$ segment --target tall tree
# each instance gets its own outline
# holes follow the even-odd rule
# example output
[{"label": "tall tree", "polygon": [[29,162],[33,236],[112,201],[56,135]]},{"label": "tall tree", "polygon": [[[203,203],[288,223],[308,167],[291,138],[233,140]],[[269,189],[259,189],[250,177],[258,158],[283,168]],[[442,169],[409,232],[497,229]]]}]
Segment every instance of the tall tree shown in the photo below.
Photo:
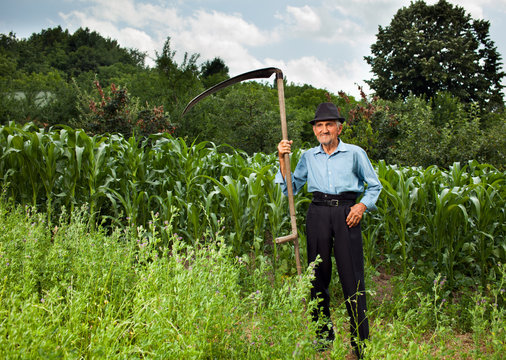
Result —
[{"label": "tall tree", "polygon": [[205,88],[208,88],[216,84],[229,78],[229,69],[221,58],[217,57],[212,60],[208,60],[203,64],[201,66],[201,78]]},{"label": "tall tree", "polygon": [[72,34],[58,26],[44,30],[37,34],[33,34],[27,39],[17,39],[13,33],[7,35],[0,34],[0,53],[6,54],[11,58],[16,60],[17,70],[27,73],[48,73],[55,70],[64,72],[68,78],[77,76],[88,71],[96,73],[101,66],[108,66],[118,63],[128,64],[140,68],[144,68],[144,60],[146,55],[138,50],[121,48],[116,40],[106,39],[96,32],[80,28]]},{"label": "tall tree", "polygon": [[160,88],[167,101],[165,104],[170,113],[176,118],[180,115],[186,103],[202,90],[202,84],[198,78],[199,70],[196,63],[200,55],[196,54],[189,55],[185,51],[182,62],[178,64],[175,58],[176,51],[171,49],[170,37],[168,37],[165,43],[161,54],[157,54],[156,64],[156,68],[160,75]]},{"label": "tall tree", "polygon": [[384,28],[379,26],[376,43],[371,46],[372,55],[364,58],[371,66],[375,77],[367,82],[377,95],[384,99],[393,100],[400,97],[404,99],[411,93],[418,96],[422,95],[431,98],[439,91],[447,91],[465,102],[477,102],[491,109],[504,107],[501,80],[506,75],[501,69],[501,57],[489,35],[490,22],[483,20],[475,20],[461,7],[452,5],[445,0],[441,0],[433,5],[427,5],[423,0],[413,1],[409,7],[402,7],[394,16],[389,26]]}]

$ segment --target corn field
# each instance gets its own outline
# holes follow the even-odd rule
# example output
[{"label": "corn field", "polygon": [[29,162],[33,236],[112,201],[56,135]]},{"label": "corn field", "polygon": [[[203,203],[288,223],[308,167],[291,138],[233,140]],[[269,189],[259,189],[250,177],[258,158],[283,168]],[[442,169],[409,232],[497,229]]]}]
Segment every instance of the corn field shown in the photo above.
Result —
[{"label": "corn field", "polygon": [[[252,156],[228,146],[204,142],[188,144],[182,139],[160,134],[141,139],[133,137],[126,139],[119,135],[89,136],[83,131],[66,127],[44,130],[29,124],[22,127],[13,123],[0,127],[0,175],[3,187],[3,201],[10,201],[45,211],[50,223],[62,213],[70,213],[85,206],[96,225],[148,229],[170,225],[177,234],[190,244],[215,238],[218,233],[224,234],[236,254],[271,255],[276,269],[286,272],[295,272],[292,244],[276,246],[271,239],[290,233],[287,199],[273,180],[278,167],[276,154],[256,154]],[[444,274],[451,285],[471,280],[482,284],[494,278],[500,264],[506,262],[505,221],[505,174],[491,166],[473,161],[466,164],[455,163],[447,170],[433,166],[426,168],[401,167],[380,162],[374,165],[384,188],[377,204],[379,211],[367,213],[363,220],[364,249],[368,262],[392,267],[405,272],[417,269],[431,275]],[[302,252],[305,256],[305,212],[312,196],[304,190],[295,198]],[[296,164],[303,150],[296,150],[292,156],[292,168]]]}]

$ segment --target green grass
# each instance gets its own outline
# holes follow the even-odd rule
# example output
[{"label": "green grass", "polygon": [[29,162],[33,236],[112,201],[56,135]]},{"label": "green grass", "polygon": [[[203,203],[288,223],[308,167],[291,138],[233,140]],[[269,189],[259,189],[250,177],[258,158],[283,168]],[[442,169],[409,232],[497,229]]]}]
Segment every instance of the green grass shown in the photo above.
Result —
[{"label": "green grass", "polygon": [[152,358],[169,359],[234,358],[283,358],[289,350],[297,359],[314,355],[314,325],[309,321],[303,300],[309,285],[309,273],[300,279],[288,278],[274,287],[268,279],[272,269],[266,260],[255,258],[256,268],[245,259],[233,256],[230,248],[220,240],[189,246],[183,243],[177,234],[171,234],[169,243],[162,243],[156,231],[170,232],[170,225],[157,229],[127,229],[107,235],[102,231],[90,231],[82,212],[75,212],[69,225],[66,219],[48,229],[44,216],[21,207],[8,211],[3,205],[0,217],[0,277],[1,281],[0,304],[0,358]]},{"label": "green grass", "polygon": [[[76,209],[70,217],[63,211],[60,222],[47,225],[47,215],[33,212],[30,207],[13,207],[0,202],[0,359],[75,359],[80,358],[145,359],[299,359],[324,358],[343,359],[350,356],[347,316],[339,294],[337,279],[333,284],[333,319],[338,335],[333,347],[325,352],[318,352],[315,345],[314,326],[308,315],[314,303],[306,302],[311,274],[308,270],[302,277],[284,277],[274,272],[270,255],[254,253],[250,256],[236,257],[220,233],[191,245],[184,243],[179,235],[172,232],[170,222],[156,226],[118,229],[108,232],[88,225],[88,209]],[[505,302],[506,268],[502,265],[496,281],[480,290],[463,290],[458,294],[449,294],[445,278],[424,278],[414,274],[390,276],[381,289],[377,270],[368,266],[368,280],[371,327],[371,339],[367,342],[366,359],[499,359],[504,352],[506,344]]]}]

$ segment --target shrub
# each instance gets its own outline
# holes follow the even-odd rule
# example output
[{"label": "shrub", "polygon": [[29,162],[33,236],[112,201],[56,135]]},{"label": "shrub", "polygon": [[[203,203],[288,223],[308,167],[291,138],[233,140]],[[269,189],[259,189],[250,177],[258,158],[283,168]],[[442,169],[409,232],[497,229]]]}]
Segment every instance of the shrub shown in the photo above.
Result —
[{"label": "shrub", "polygon": [[173,133],[175,128],[170,122],[168,116],[164,111],[163,106],[150,108],[148,104],[141,105],[138,98],[130,96],[127,89],[117,86],[113,83],[110,86],[110,90],[105,90],[96,79],[94,82],[95,88],[91,94],[79,92],[79,104],[80,118],[73,125],[84,129],[92,134],[119,133],[126,137],[129,137],[135,134],[145,137],[155,133]]}]

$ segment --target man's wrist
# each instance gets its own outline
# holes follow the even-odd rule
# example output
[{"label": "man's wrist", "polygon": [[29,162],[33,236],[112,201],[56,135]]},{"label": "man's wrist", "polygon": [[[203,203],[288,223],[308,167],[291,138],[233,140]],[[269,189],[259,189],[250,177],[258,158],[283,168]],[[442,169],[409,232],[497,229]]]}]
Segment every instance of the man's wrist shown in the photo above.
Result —
[{"label": "man's wrist", "polygon": [[362,212],[365,212],[367,209],[367,207],[364,203],[360,202],[356,205],[360,205],[362,209]]}]

